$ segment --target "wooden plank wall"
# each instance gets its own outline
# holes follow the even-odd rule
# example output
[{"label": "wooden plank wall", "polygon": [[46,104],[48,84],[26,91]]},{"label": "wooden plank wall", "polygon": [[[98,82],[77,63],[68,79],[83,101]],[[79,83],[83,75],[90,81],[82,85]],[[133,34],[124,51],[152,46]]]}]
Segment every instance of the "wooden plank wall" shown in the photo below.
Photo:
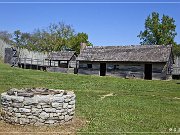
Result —
[{"label": "wooden plank wall", "polygon": [[[139,78],[143,79],[144,77],[144,64],[146,63],[138,63],[115,62],[106,62],[106,75],[111,76],[116,76],[126,78]],[[100,63],[98,62],[79,62],[79,66],[78,73],[82,74],[91,75],[99,75],[100,73]],[[152,63],[152,78],[153,80],[166,79],[166,69],[165,67],[166,63]],[[88,64],[92,64],[92,68],[88,68],[87,65]]]},{"label": "wooden plank wall", "polygon": [[173,73],[171,74],[176,75],[180,75],[180,57],[176,57],[178,56],[174,57],[174,62],[175,62],[173,66]]}]

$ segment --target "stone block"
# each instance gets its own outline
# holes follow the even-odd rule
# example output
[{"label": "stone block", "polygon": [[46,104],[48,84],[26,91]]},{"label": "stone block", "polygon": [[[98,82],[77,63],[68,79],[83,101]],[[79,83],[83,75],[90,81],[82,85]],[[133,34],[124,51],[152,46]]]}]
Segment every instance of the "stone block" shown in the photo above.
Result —
[{"label": "stone block", "polygon": [[24,101],[24,97],[20,96],[11,96],[11,98],[13,102],[20,103]]},{"label": "stone block", "polygon": [[53,96],[51,95],[36,95],[36,97],[38,101],[39,102],[44,103],[48,103],[52,102]]},{"label": "stone block", "polygon": [[65,111],[64,109],[60,109],[56,110],[56,113],[61,113]]},{"label": "stone block", "polygon": [[8,96],[6,92],[1,94],[1,99],[5,101],[11,101],[12,99],[12,98],[9,94]]},{"label": "stone block", "polygon": [[53,113],[53,117],[60,116],[62,114],[60,113]]},{"label": "stone block", "polygon": [[21,125],[23,125],[29,123],[29,119],[27,118],[20,118],[19,120]]},{"label": "stone block", "polygon": [[20,122],[19,118],[15,117],[14,120],[15,123],[20,123]]},{"label": "stone block", "polygon": [[63,103],[60,103],[52,102],[52,107],[58,108],[59,107],[63,105]]},{"label": "stone block", "polygon": [[61,94],[55,94],[54,97],[62,97],[63,95],[63,93],[59,93]]},{"label": "stone block", "polygon": [[56,109],[54,108],[43,108],[44,111],[48,113],[52,112],[56,112]]},{"label": "stone block", "polygon": [[72,100],[69,98],[67,98],[63,100],[65,101],[63,102],[67,102],[66,103]]},{"label": "stone block", "polygon": [[12,103],[11,106],[13,107],[20,108],[21,108],[25,105],[22,103]]},{"label": "stone block", "polygon": [[45,119],[43,119],[39,118],[38,120],[37,118],[38,122],[44,123],[45,121]]},{"label": "stone block", "polygon": [[23,101],[24,105],[28,105],[37,104],[38,102],[38,100],[36,96],[34,97],[29,98],[31,97],[25,97],[24,102]]},{"label": "stone block", "polygon": [[20,110],[17,108],[13,108],[14,113],[15,112],[18,112]]},{"label": "stone block", "polygon": [[62,112],[62,115],[67,115],[67,114],[66,110],[65,112]]},{"label": "stone block", "polygon": [[30,116],[26,116],[28,117],[26,118],[33,119],[37,120],[38,118],[38,117],[31,115]]},{"label": "stone block", "polygon": [[61,116],[58,116],[60,120],[63,120],[65,116],[63,115],[59,115]]},{"label": "stone block", "polygon": [[65,115],[64,119],[66,122],[72,119],[73,117],[74,116]]},{"label": "stone block", "polygon": [[37,122],[39,121],[35,122],[34,126],[41,126],[46,125],[42,122]]},{"label": "stone block", "polygon": [[21,113],[15,113],[15,116],[20,118],[21,117]]},{"label": "stone block", "polygon": [[37,120],[38,119],[36,119],[32,118],[34,119],[29,119],[29,123],[33,125],[34,125],[35,122],[36,124]]},{"label": "stone block", "polygon": [[54,113],[49,113],[49,118],[53,118],[54,117]]},{"label": "stone block", "polygon": [[24,108],[29,109],[31,109],[31,106],[26,105],[25,107],[24,105]]},{"label": "stone block", "polygon": [[42,110],[43,109],[33,108],[32,109],[32,113],[40,113]]},{"label": "stone block", "polygon": [[74,107],[72,105],[67,105],[69,106],[66,108],[70,109]]},{"label": "stone block", "polygon": [[25,113],[26,116],[28,116],[32,115],[31,111],[30,113]]},{"label": "stone block", "polygon": [[54,124],[56,122],[53,120],[47,120],[43,123],[48,124]]},{"label": "stone block", "polygon": [[75,104],[75,100],[71,101],[70,100],[69,105],[74,105]]},{"label": "stone block", "polygon": [[72,96],[71,99],[71,101],[74,101],[75,100],[75,96]]},{"label": "stone block", "polygon": [[61,103],[65,100],[64,99],[63,97],[53,97],[52,102],[56,102]]},{"label": "stone block", "polygon": [[68,107],[68,103],[63,103],[63,108],[67,108]]},{"label": "stone block", "polygon": [[19,112],[26,113],[32,112],[31,111],[31,109],[21,108],[19,108]]},{"label": "stone block", "polygon": [[41,119],[45,119],[49,118],[49,113],[47,113],[43,111],[44,112],[41,112],[39,116]]},{"label": "stone block", "polygon": [[11,112],[13,111],[13,107],[7,107],[8,111]]},{"label": "stone block", "polygon": [[37,107],[39,109],[43,108],[42,107],[42,106],[38,104]]}]

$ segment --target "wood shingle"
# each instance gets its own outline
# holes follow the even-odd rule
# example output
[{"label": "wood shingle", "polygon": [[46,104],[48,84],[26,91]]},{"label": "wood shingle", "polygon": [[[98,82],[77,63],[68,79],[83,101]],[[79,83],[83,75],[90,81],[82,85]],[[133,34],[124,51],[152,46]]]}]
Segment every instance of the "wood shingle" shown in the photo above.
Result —
[{"label": "wood shingle", "polygon": [[111,61],[130,62],[166,62],[168,61],[172,50],[172,46],[170,45],[166,46],[162,45],[139,45],[135,46],[97,46],[89,48],[90,47],[88,47],[81,51],[81,52],[77,59],[79,61]]}]

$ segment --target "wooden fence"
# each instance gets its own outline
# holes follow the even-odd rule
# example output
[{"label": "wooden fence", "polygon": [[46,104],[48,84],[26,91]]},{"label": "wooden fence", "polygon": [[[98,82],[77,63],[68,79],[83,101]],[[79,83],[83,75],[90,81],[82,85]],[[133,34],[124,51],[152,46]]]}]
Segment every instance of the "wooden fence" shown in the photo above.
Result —
[{"label": "wooden fence", "polygon": [[47,67],[54,66],[54,67],[58,66],[58,62],[52,61],[50,61],[43,59],[44,60],[40,59],[26,58],[19,58],[18,66],[19,64],[20,66],[21,67],[26,68],[26,66],[30,66],[28,67],[32,68],[32,66],[36,66],[38,70],[39,67]]}]

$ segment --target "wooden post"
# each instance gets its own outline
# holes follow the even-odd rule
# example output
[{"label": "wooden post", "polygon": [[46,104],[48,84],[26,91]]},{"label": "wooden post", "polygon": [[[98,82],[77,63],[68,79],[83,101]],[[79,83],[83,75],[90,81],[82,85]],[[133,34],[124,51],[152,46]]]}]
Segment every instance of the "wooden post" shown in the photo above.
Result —
[{"label": "wooden post", "polygon": [[26,56],[24,59],[24,69],[26,69]]},{"label": "wooden post", "polygon": [[21,58],[19,58],[19,68],[21,68]]},{"label": "wooden post", "polygon": [[53,61],[54,63],[54,73],[55,71],[55,61]]},{"label": "wooden post", "polygon": [[42,68],[40,69],[44,70],[45,64],[43,63],[45,63],[43,58],[42,62],[42,66],[41,64]]},{"label": "wooden post", "polygon": [[44,62],[45,64],[44,60],[43,58],[42,63],[43,68],[45,66]]},{"label": "wooden post", "polygon": [[37,71],[38,69],[38,58],[37,60]]},{"label": "wooden post", "polygon": [[51,66],[51,59],[50,61],[50,68]]},{"label": "wooden post", "polygon": [[32,65],[33,59],[31,57],[31,62],[30,69],[32,69]]},{"label": "wooden post", "polygon": [[67,73],[69,73],[69,61],[67,61],[68,67]]}]

